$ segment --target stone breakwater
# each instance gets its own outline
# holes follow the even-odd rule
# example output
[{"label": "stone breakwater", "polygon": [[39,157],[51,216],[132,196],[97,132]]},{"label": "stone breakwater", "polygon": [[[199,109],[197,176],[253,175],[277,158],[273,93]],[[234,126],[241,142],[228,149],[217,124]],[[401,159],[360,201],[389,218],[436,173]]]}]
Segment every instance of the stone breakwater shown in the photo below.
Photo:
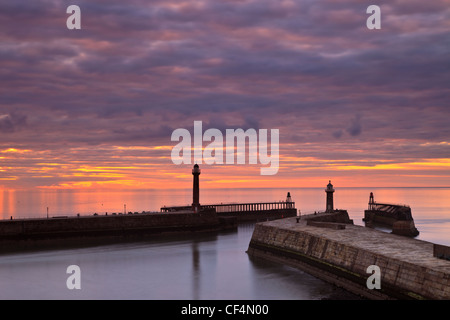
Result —
[{"label": "stone breakwater", "polygon": [[75,238],[88,238],[134,236],[148,235],[164,233],[192,232],[201,231],[212,231],[236,227],[235,221],[218,217],[213,210],[209,212],[196,213],[188,212],[166,213],[150,213],[123,215],[67,217],[57,218],[49,218],[14,220],[4,220],[0,221],[0,242],[15,241],[53,240]]},{"label": "stone breakwater", "polygon": [[[330,221],[323,225],[316,223],[307,223],[308,218],[299,219],[289,218],[256,224],[248,249],[249,256],[268,259],[290,265],[303,270],[317,277],[362,296],[372,299],[450,299],[450,261],[439,259],[433,256],[433,243],[391,234],[368,228],[351,224],[337,223],[340,227],[330,228]],[[367,268],[373,265],[379,266],[381,273],[381,289],[369,289],[366,283],[371,274],[367,272]]]}]

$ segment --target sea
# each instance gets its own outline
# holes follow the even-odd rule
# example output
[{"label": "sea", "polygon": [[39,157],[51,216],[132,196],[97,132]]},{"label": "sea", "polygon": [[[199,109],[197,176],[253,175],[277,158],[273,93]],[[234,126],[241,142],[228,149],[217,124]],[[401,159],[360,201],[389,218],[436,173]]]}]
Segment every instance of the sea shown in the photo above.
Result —
[{"label": "sea", "polygon": [[[328,300],[357,298],[340,289],[297,269],[269,261],[249,257],[246,252],[251,238],[255,223],[243,223],[235,230],[229,231],[174,235],[161,235],[133,241],[92,242],[88,244],[14,250],[14,246],[0,253],[0,300],[219,300]],[[159,211],[162,206],[189,205],[192,201],[192,189],[175,189],[174,190],[104,191],[56,190],[10,191],[0,192],[0,219],[87,215],[126,212]],[[375,201],[382,203],[405,204],[411,207],[416,226],[420,233],[417,239],[450,246],[450,188],[336,188],[334,203],[336,208],[347,210],[356,225],[364,225],[362,219],[368,204],[370,191],[374,193]],[[301,215],[325,210],[326,195],[323,188],[255,188],[251,189],[201,189],[200,200],[201,204],[285,201],[288,191]],[[75,275],[70,266],[78,266],[76,277],[79,288],[70,287],[70,283]]]}]

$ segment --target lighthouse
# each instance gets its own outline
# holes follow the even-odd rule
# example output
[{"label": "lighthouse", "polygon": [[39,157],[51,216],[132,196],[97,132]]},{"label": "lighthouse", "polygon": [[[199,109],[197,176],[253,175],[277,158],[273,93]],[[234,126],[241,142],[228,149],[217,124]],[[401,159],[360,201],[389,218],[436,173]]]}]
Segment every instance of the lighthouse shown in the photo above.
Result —
[{"label": "lighthouse", "polygon": [[292,199],[289,191],[287,194],[286,201],[286,205],[287,203],[286,207],[288,208],[292,208]]},{"label": "lighthouse", "polygon": [[326,204],[326,213],[330,213],[334,212],[333,195],[333,193],[336,191],[331,183],[331,179],[325,190],[325,191],[327,195]]},{"label": "lighthouse", "polygon": [[201,174],[201,170],[199,168],[198,164],[195,164],[192,170],[193,178],[193,199],[192,208],[194,212],[198,212],[200,207],[199,198],[199,175]]},{"label": "lighthouse", "polygon": [[368,210],[376,210],[375,208],[375,204],[373,192],[370,193],[369,201],[369,205]]}]

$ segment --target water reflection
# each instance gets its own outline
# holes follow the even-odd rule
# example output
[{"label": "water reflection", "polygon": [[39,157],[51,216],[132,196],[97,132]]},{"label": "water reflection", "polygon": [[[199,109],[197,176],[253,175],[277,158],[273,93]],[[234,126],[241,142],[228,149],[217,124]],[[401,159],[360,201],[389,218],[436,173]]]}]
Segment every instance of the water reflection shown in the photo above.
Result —
[{"label": "water reflection", "polygon": [[[329,299],[346,300],[348,299],[357,300],[361,298],[342,289],[331,285],[304,272],[295,268],[284,265],[259,258],[251,257],[250,261],[252,269],[252,290],[254,294],[259,296],[259,299],[276,300],[308,300]],[[286,291],[289,296],[279,296],[280,290]]]},{"label": "water reflection", "polygon": [[4,219],[8,219],[12,213],[13,209],[11,203],[11,192],[7,190],[4,190],[4,191],[0,193],[0,200],[2,204],[2,213],[1,218]]},{"label": "water reflection", "polygon": [[[16,217],[46,216],[46,207],[49,207],[51,215],[69,215],[84,214],[122,212],[125,204],[128,211],[136,212],[149,211],[158,211],[163,205],[188,205],[192,199],[192,191],[188,188],[178,190],[163,190],[96,192],[65,190],[4,191],[0,193],[0,199],[3,219],[12,215]],[[378,202],[389,203],[397,203],[410,205],[413,211],[413,216],[422,215],[432,218],[438,218],[444,216],[450,216],[450,188],[340,188],[336,185],[335,202],[335,207],[349,210],[349,214],[362,215],[367,206],[370,192],[375,192]],[[290,189],[220,189],[202,190],[201,203],[210,203],[253,202],[285,200],[286,192],[290,192],[297,208],[306,213],[325,209],[325,195],[322,188],[292,188]]]},{"label": "water reflection", "polygon": [[[161,236],[125,242],[75,242],[67,247],[56,246],[38,251],[22,252],[13,254],[3,253],[0,262],[0,282],[2,286],[0,298],[7,299],[180,299],[326,299],[341,295],[335,288],[298,270],[278,264],[250,258],[246,252],[255,224],[241,224],[238,230],[218,233]],[[46,216],[46,207],[50,206],[50,215],[83,213],[90,214],[96,211],[120,212],[125,202],[129,211],[157,210],[163,204],[183,205],[190,201],[191,190],[153,191],[110,193],[63,192],[37,192],[33,193],[4,191],[0,193],[2,217],[8,219],[10,215],[19,216]],[[419,239],[450,245],[450,188],[433,189],[419,188],[399,189],[376,189],[377,198],[382,202],[403,203],[411,206],[416,225],[420,232]],[[289,190],[297,206],[303,212],[321,210],[325,203],[324,189],[294,189],[230,190],[202,191],[205,202],[245,202],[282,199]],[[364,211],[367,207],[368,197],[373,188],[340,188],[336,185],[335,202],[337,208],[347,209],[355,224],[361,224]],[[83,276],[82,290],[76,295],[65,288],[65,269],[72,264],[80,264]]]},{"label": "water reflection", "polygon": [[192,243],[192,264],[193,268],[192,279],[192,286],[193,290],[192,291],[192,295],[193,299],[198,300],[200,297],[200,272],[201,274],[200,265],[200,254],[198,246],[198,242],[199,241],[195,240]]}]

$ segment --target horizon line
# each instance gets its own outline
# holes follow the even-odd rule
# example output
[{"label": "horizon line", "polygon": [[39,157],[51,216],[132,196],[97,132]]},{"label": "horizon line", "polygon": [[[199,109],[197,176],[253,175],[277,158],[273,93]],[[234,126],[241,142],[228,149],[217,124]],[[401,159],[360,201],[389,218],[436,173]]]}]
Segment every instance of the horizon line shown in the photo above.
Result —
[{"label": "horizon line", "polygon": [[[175,188],[126,188],[122,189],[118,188],[38,188],[15,188],[7,189],[9,188],[0,189],[0,191],[4,192],[13,191],[47,191],[51,192],[66,191],[85,191],[114,192],[133,192],[152,191],[175,190],[191,190],[193,187]],[[334,188],[337,189],[384,189],[421,189],[419,188],[428,189],[446,189],[450,188],[450,186],[338,186]],[[326,187],[233,187],[218,187],[216,188],[203,188],[200,190],[222,190],[227,189],[232,190],[234,189],[238,190],[247,189],[249,190],[254,189],[277,189],[281,190],[292,189],[323,189]]]}]

